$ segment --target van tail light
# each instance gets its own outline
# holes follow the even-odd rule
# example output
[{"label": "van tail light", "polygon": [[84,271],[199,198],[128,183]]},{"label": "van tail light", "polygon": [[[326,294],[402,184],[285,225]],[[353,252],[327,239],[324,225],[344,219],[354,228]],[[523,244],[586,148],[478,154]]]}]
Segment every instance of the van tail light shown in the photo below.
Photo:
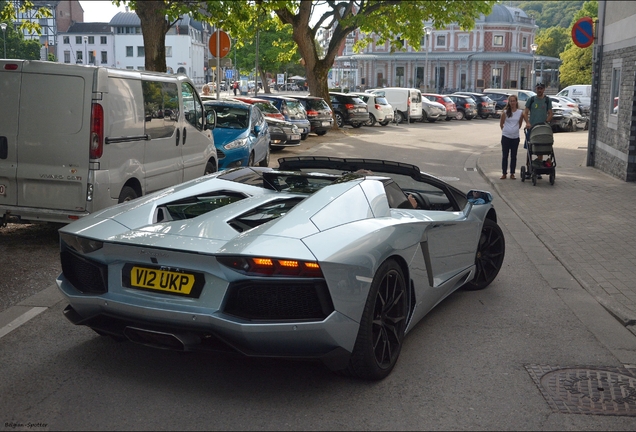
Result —
[{"label": "van tail light", "polygon": [[4,65],[4,69],[7,70],[17,70],[18,68],[18,64],[12,63],[8,63]]},{"label": "van tail light", "polygon": [[91,111],[91,121],[90,144],[90,159],[100,159],[103,153],[104,133],[104,116],[103,107],[97,103],[93,103]]},{"label": "van tail light", "polygon": [[345,105],[346,109],[349,110],[353,110],[355,106],[356,105],[348,103],[346,104]]}]

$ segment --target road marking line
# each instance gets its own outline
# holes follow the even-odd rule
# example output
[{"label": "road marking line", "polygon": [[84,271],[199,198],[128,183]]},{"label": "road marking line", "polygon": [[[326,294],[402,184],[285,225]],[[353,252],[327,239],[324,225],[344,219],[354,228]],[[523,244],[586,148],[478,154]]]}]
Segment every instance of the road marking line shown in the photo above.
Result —
[{"label": "road marking line", "polygon": [[43,307],[34,307],[11,322],[0,329],[0,339],[6,335],[31,319],[49,308]]}]

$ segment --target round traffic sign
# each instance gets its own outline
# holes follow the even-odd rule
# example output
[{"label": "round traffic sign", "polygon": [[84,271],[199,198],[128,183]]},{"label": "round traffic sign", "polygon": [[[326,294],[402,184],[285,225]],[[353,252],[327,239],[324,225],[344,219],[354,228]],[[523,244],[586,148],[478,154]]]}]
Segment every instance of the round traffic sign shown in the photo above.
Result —
[{"label": "round traffic sign", "polygon": [[[218,57],[223,58],[229,53],[231,45],[230,38],[226,32],[222,31],[214,31],[209,39],[209,49],[213,57]],[[217,56],[217,33],[219,36],[219,46],[220,56]]]},{"label": "round traffic sign", "polygon": [[594,41],[593,22],[592,18],[588,17],[583,17],[576,22],[573,27],[571,32],[572,36],[573,43],[577,46],[581,48],[585,48],[591,45]]}]

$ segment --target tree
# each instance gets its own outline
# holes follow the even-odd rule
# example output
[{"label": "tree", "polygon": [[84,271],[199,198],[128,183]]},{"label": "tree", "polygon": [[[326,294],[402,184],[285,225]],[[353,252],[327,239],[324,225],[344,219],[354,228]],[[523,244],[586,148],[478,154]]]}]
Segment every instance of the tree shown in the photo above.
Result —
[{"label": "tree", "polygon": [[[398,42],[407,41],[411,46],[418,47],[424,34],[424,22],[431,21],[437,29],[454,22],[467,29],[472,28],[477,17],[481,14],[489,14],[495,1],[490,0],[484,1],[458,0],[450,2],[419,0],[403,1],[393,0],[379,1],[351,0],[345,1],[327,0],[323,2],[300,1],[271,1],[267,3],[283,23],[293,25],[293,37],[298,46],[299,52],[305,63],[307,82],[311,94],[329,100],[327,81],[328,72],[348,34],[357,30],[362,31],[362,39],[357,42],[356,49],[360,49],[374,40],[381,44],[388,41],[393,49],[398,50],[403,49]],[[319,58],[314,41],[318,30],[322,26],[329,28],[333,26],[332,36],[324,58]],[[320,4],[328,6],[327,10],[321,15],[313,26],[309,24],[313,13]]]},{"label": "tree", "polygon": [[[562,62],[559,70],[560,74],[560,83],[562,87],[577,84],[591,84],[592,80],[592,69],[593,45],[586,48],[578,48],[573,42],[569,42],[564,50],[560,55]],[[598,15],[598,2],[595,0],[584,2],[582,8],[575,14],[568,30],[568,35],[571,35],[572,28],[579,19],[586,16],[596,19]]]},{"label": "tree", "polygon": [[567,44],[571,41],[571,37],[566,28],[558,27],[549,27],[551,28],[540,30],[535,39],[536,44],[538,45],[537,52],[538,55],[553,57],[558,57],[564,50]]},{"label": "tree", "polygon": [[[52,17],[52,14],[48,7],[43,6],[36,9],[32,1],[28,0],[24,0],[19,3],[19,8],[16,10],[14,2],[10,1],[0,1],[0,21],[11,23],[16,22],[18,18],[18,13],[26,13],[31,10],[35,10],[34,18],[40,19]],[[22,20],[19,28],[22,32],[25,30],[32,34],[36,33],[41,35],[41,27],[38,22],[29,20]]]}]

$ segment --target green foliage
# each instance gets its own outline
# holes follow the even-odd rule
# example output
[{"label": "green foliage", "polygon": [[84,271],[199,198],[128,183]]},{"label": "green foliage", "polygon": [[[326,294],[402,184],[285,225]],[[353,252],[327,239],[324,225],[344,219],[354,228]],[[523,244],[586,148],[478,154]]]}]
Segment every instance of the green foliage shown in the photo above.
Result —
[{"label": "green foliage", "polygon": [[[0,21],[11,23],[17,21],[18,13],[25,13],[32,9],[35,9],[33,2],[29,0],[25,0],[19,3],[19,8],[16,10],[14,1],[4,1],[0,3]],[[32,34],[36,33],[41,35],[41,28],[38,22],[34,20],[34,21],[25,20],[21,22],[19,29],[23,31],[27,30],[28,33]],[[35,18],[39,19],[52,17],[51,11],[45,7],[36,8]]]},{"label": "green foliage", "polygon": [[[29,40],[25,40],[23,34],[19,31],[15,30],[11,21],[7,22],[3,20],[2,22],[7,23],[6,34],[6,41],[3,40],[0,44],[0,54],[4,57],[5,42],[6,42],[6,57],[12,59],[39,60],[41,47],[39,41],[33,39]],[[4,37],[4,34],[0,32],[0,37]]]},{"label": "green foliage", "polygon": [[529,16],[533,17],[540,30],[552,27],[556,27],[567,28],[571,23],[571,19],[577,11],[580,11],[585,1],[541,1],[533,0],[531,1],[513,1],[509,3],[513,6],[520,8]]},{"label": "green foliage", "polygon": [[571,40],[571,36],[565,28],[559,27],[551,27],[547,29],[540,30],[535,39],[536,44],[538,45],[537,54],[540,55],[554,57],[558,58],[561,52],[563,52],[566,46]]}]

